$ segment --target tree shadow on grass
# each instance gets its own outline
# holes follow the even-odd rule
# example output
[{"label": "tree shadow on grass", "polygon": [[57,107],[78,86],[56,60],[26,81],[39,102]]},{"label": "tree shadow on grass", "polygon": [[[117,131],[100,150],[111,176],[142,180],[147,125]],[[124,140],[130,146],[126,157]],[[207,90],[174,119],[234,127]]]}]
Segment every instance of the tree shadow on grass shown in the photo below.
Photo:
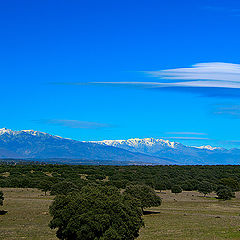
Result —
[{"label": "tree shadow on grass", "polygon": [[151,211],[147,210],[146,212],[144,209],[143,214],[144,215],[149,215],[154,214],[158,214],[161,212],[155,211]]},{"label": "tree shadow on grass", "polygon": [[4,215],[9,211],[2,210],[0,210],[0,215]]}]

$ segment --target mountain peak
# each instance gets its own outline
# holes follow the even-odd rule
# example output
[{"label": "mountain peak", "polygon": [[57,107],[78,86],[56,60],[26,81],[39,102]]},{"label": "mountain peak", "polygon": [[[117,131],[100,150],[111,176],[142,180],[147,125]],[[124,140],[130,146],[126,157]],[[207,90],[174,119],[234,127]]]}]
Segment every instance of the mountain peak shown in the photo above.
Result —
[{"label": "mountain peak", "polygon": [[196,148],[210,150],[211,151],[221,149],[223,150],[225,148],[217,147],[212,147],[211,145],[208,145],[204,146],[196,147]]},{"label": "mountain peak", "polygon": [[92,142],[104,145],[108,145],[122,148],[130,150],[129,148],[151,148],[155,147],[158,150],[164,147],[171,148],[180,147],[185,146],[180,143],[176,142],[172,142],[168,140],[151,138],[142,138],[144,139],[136,138],[129,138],[131,139],[123,140],[110,140],[94,141],[90,141]]},{"label": "mountain peak", "polygon": [[36,136],[41,137],[48,137],[61,138],[63,137],[58,136],[54,136],[50,134],[44,132],[32,130],[23,130],[17,131],[5,128],[1,128],[0,131],[0,135],[8,137],[13,136],[18,136],[18,137],[22,135]]},{"label": "mountain peak", "polygon": [[2,128],[0,130],[0,135],[7,133],[10,134],[14,131],[10,130],[12,129]]}]

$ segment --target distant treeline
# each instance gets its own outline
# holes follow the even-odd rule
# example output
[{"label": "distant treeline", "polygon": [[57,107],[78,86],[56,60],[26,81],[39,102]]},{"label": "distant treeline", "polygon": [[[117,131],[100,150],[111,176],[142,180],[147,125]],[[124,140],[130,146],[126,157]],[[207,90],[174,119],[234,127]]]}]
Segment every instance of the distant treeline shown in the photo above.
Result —
[{"label": "distant treeline", "polygon": [[197,190],[200,184],[207,181],[217,188],[220,185],[224,185],[231,188],[234,192],[239,190],[240,176],[240,166],[232,165],[202,166],[178,166],[174,165],[164,166],[102,166],[80,165],[58,165],[50,164],[46,165],[38,164],[19,164],[15,165],[11,164],[2,164],[0,167],[0,187],[29,188],[37,188],[49,190],[57,183],[65,181],[70,182],[80,187],[90,183],[97,183],[101,185],[105,185],[114,186],[118,188],[126,188],[127,185],[134,184],[143,184],[148,185],[157,190],[161,190],[172,189],[173,186],[177,185],[186,191]]}]

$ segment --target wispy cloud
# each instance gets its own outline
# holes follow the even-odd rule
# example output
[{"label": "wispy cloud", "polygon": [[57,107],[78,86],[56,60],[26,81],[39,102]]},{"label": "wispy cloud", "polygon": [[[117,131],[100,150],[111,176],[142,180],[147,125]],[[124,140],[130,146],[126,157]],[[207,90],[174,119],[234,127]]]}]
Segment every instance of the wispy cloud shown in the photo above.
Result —
[{"label": "wispy cloud", "polygon": [[48,119],[46,120],[39,120],[36,122],[40,122],[45,124],[56,125],[72,128],[93,129],[102,128],[111,127],[111,125],[97,122],[82,121],[76,120],[57,119]]},{"label": "wispy cloud", "polygon": [[110,82],[74,82],[56,83],[54,84],[75,85],[84,85],[107,86],[125,87],[138,88],[149,89],[170,90],[188,92],[194,93],[201,96],[214,97],[232,97],[240,98],[240,64],[229,63],[219,62],[209,62],[207,63],[201,63],[195,64],[190,67],[185,68],[181,68],[167,69],[155,71],[142,71],[145,73],[157,79],[157,81],[148,81],[142,82],[124,81],[118,82],[114,81]]},{"label": "wispy cloud", "polygon": [[99,84],[108,85],[119,85],[123,86],[125,85],[142,87],[147,88],[177,87],[208,88],[221,88],[240,89],[240,64],[227,63],[219,62],[213,62],[209,63],[201,63],[195,64],[188,68],[182,68],[168,69],[156,71],[143,71],[146,73],[154,77],[158,78],[158,82],[92,82],[88,84],[101,85]]},{"label": "wispy cloud", "polygon": [[214,5],[216,6],[211,5],[210,7],[210,5],[208,6],[203,7],[204,10],[207,10],[212,12],[216,12],[230,16],[240,16],[240,15],[239,15],[235,13],[239,13],[240,11],[240,9],[238,8],[222,6],[216,5],[218,6]]},{"label": "wispy cloud", "polygon": [[216,104],[214,107],[214,108],[212,112],[214,115],[218,115],[234,118],[240,119],[240,105],[236,104]]},{"label": "wispy cloud", "polygon": [[201,137],[195,137],[181,136],[177,136],[173,137],[161,137],[164,139],[171,139],[186,140],[210,140],[212,139]]},{"label": "wispy cloud", "polygon": [[[170,83],[170,87],[171,86],[177,86],[200,87],[212,87],[235,88],[240,88],[240,64],[227,63],[217,62],[213,62],[209,63],[201,63],[195,64],[191,67],[187,68],[180,68],[170,69],[155,71],[147,71],[146,73],[161,79],[174,80],[178,82]],[[184,81],[179,81],[179,80],[186,80]],[[165,84],[169,85],[169,83]]]},{"label": "wispy cloud", "polygon": [[192,132],[167,132],[164,134],[175,135],[208,135],[206,133]]}]

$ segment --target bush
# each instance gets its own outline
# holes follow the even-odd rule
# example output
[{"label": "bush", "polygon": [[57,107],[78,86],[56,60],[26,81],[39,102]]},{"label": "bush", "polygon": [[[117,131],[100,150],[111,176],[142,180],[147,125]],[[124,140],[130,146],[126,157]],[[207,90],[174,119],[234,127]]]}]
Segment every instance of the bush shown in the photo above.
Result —
[{"label": "bush", "polygon": [[174,185],[173,187],[172,185],[171,192],[176,194],[178,193],[181,193],[182,192],[182,188],[178,185]]},{"label": "bush", "polygon": [[203,181],[203,182],[199,184],[198,189],[199,192],[204,194],[204,196],[205,196],[210,193],[213,192],[214,188],[212,184],[206,181]]},{"label": "bush", "polygon": [[78,191],[79,191],[79,190],[78,186],[77,186],[71,182],[65,181],[57,183],[52,186],[50,194],[53,195],[65,195],[71,192]]},{"label": "bush", "polygon": [[161,199],[152,188],[146,185],[129,185],[131,186],[127,186],[124,192],[124,194],[128,194],[135,198],[139,201],[141,209],[142,208],[143,210],[143,208],[160,206],[161,204]]},{"label": "bush", "polygon": [[165,184],[162,182],[158,183],[155,184],[155,189],[158,190],[160,190],[160,193],[163,189],[164,190],[168,189],[166,188],[166,184]]},{"label": "bush", "polygon": [[77,192],[66,195],[58,195],[50,207],[50,213],[53,217],[50,223],[51,228],[57,228],[57,238],[64,240],[101,240],[132,240],[137,237],[140,227],[143,226],[142,212],[137,203],[130,195],[126,195],[120,194],[120,191],[116,187],[98,186],[91,185],[83,187],[80,192]]},{"label": "bush", "polygon": [[50,191],[53,184],[50,180],[43,180],[38,183],[38,187],[37,188],[42,191],[44,191],[46,197],[47,190],[48,191]]},{"label": "bush", "polygon": [[221,179],[220,180],[220,184],[225,186],[231,188],[232,191],[239,191],[240,189],[240,187],[238,181],[232,178],[223,178]]},{"label": "bush", "polygon": [[235,193],[233,192],[232,192],[231,188],[224,186],[219,186],[216,192],[216,193],[218,197],[218,199],[229,200],[234,197],[235,197]]}]

